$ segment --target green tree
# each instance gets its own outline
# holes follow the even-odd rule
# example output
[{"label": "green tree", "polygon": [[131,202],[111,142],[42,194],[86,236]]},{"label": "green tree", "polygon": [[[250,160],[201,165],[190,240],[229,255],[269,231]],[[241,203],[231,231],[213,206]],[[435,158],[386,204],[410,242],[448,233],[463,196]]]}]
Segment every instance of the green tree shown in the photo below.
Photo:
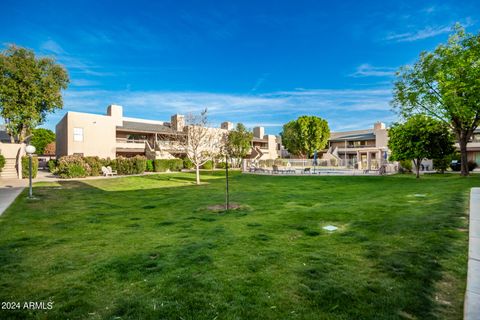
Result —
[{"label": "green tree", "polygon": [[247,155],[251,148],[251,142],[253,138],[253,133],[249,132],[246,128],[242,123],[237,123],[236,128],[233,130],[229,131],[227,138],[226,145],[226,150],[228,155],[233,159],[241,160]]},{"label": "green tree", "polygon": [[40,155],[44,154],[45,152],[45,147],[50,143],[54,141],[55,141],[55,133],[48,129],[41,128],[37,128],[32,130],[32,136],[30,142],[36,149],[36,153]]},{"label": "green tree", "polygon": [[41,58],[36,58],[33,51],[13,45],[10,45],[7,49],[0,53],[0,115],[5,119],[6,123],[7,131],[11,138],[12,142],[23,142],[35,127],[43,123],[47,114],[63,107],[63,102],[61,92],[62,89],[66,89],[69,82],[68,74],[63,67],[55,63],[54,59],[45,57]]},{"label": "green tree", "polygon": [[450,36],[447,44],[441,44],[432,52],[422,52],[417,62],[410,66],[404,66],[398,71],[395,83],[393,104],[402,116],[408,117],[414,114],[422,113],[440,120],[448,124],[455,134],[460,146],[461,160],[461,175],[468,175],[467,156],[467,144],[474,131],[480,123],[480,35],[467,34],[463,28],[457,24],[454,28],[454,34]]},{"label": "green tree", "polygon": [[289,152],[295,155],[303,157],[310,157],[314,154],[315,150],[319,150],[324,149],[327,144],[330,135],[330,131],[327,120],[314,116],[301,116],[297,119],[289,122],[283,126],[283,130],[281,134],[283,144]]},{"label": "green tree", "polygon": [[410,160],[414,162],[416,173],[416,177],[419,178],[420,165],[423,159],[442,159],[447,157],[454,152],[454,137],[449,128],[445,123],[430,117],[419,114],[410,117],[405,123],[393,125],[388,132],[389,138],[388,146],[391,151],[391,159],[397,161],[406,160]]}]

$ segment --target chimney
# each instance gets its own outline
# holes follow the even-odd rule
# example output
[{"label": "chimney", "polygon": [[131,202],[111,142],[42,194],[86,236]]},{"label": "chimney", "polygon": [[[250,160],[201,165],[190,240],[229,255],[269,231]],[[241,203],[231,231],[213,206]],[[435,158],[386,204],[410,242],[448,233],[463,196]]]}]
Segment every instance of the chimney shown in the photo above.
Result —
[{"label": "chimney", "polygon": [[183,130],[185,126],[185,119],[184,115],[176,114],[171,116],[171,125],[173,130],[179,131],[183,131]]},{"label": "chimney", "polygon": [[226,121],[226,122],[221,123],[221,129],[229,130],[229,131],[233,129],[233,123],[231,122]]},{"label": "chimney", "polygon": [[263,139],[264,135],[264,127],[254,127],[253,130],[254,137],[258,138]]},{"label": "chimney", "polygon": [[374,126],[374,131],[381,130],[382,130],[386,129],[386,127],[385,123],[379,122],[379,121],[375,123]]},{"label": "chimney", "polygon": [[123,125],[123,107],[119,105],[112,104],[108,106],[107,111],[107,115],[113,118],[115,118],[116,122],[116,125],[121,126]]}]

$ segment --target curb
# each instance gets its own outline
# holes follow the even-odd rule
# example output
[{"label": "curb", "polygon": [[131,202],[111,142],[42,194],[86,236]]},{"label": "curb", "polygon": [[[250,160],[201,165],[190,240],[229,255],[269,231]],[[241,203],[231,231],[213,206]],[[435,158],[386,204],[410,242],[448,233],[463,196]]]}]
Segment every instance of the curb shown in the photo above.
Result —
[{"label": "curb", "polygon": [[467,285],[464,306],[464,320],[476,320],[480,319],[480,188],[472,188],[470,193],[469,238],[468,264]]}]

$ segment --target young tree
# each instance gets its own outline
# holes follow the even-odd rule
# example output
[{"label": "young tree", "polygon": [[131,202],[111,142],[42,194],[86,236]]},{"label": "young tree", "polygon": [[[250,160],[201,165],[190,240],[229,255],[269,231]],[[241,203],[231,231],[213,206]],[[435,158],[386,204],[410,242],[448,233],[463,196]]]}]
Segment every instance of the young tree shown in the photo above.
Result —
[{"label": "young tree", "polygon": [[226,144],[226,151],[230,158],[238,160],[242,159],[247,155],[251,148],[251,142],[253,138],[253,133],[249,132],[246,128],[242,123],[237,123],[236,128],[228,133]]},{"label": "young tree", "polygon": [[225,141],[225,134],[221,130],[214,128],[209,128],[207,118],[207,108],[199,115],[189,115],[187,118],[186,137],[184,141],[184,146],[187,156],[196,168],[196,183],[200,185],[200,174],[199,170],[201,166],[221,152],[224,147]]},{"label": "young tree", "polygon": [[55,133],[48,129],[41,128],[37,128],[32,130],[32,136],[30,142],[36,149],[36,153],[40,155],[46,154],[45,153],[45,149],[48,144],[55,141]]},{"label": "young tree", "polygon": [[314,116],[302,116],[297,119],[289,122],[283,126],[283,132],[281,133],[282,141],[287,150],[292,154],[304,157],[310,157],[314,154],[315,150],[319,150],[324,149],[327,144],[328,139],[330,135],[330,131],[327,120]]},{"label": "young tree", "polygon": [[388,146],[391,151],[391,159],[399,161],[404,160],[410,160],[414,162],[416,173],[416,177],[419,178],[420,165],[423,159],[438,159],[445,158],[454,152],[454,138],[448,126],[443,122],[420,114],[410,117],[404,124],[394,124],[388,132],[389,138]]},{"label": "young tree", "polygon": [[413,114],[422,113],[440,120],[448,124],[455,134],[460,146],[461,158],[461,175],[468,175],[467,154],[467,144],[474,131],[480,123],[480,72],[480,34],[475,35],[467,34],[461,26],[457,25],[454,27],[455,33],[449,37],[448,44],[441,44],[432,52],[422,52],[417,62],[412,66],[402,67],[397,73],[397,79],[395,84],[393,104],[402,116],[407,117]]},{"label": "young tree", "polygon": [[33,128],[43,123],[47,114],[63,107],[63,102],[61,92],[62,89],[66,89],[69,82],[68,74],[64,68],[56,63],[52,58],[36,58],[34,52],[30,50],[12,45],[10,45],[7,49],[0,54],[0,115],[5,119],[7,130],[12,142],[23,142],[30,133]]}]

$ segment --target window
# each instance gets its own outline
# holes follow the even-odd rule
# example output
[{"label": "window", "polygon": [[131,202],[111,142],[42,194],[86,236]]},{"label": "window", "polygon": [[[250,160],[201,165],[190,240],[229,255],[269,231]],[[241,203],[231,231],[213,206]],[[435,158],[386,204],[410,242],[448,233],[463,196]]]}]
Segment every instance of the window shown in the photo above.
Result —
[{"label": "window", "polygon": [[73,140],[79,142],[83,141],[83,128],[74,128],[73,131]]}]

